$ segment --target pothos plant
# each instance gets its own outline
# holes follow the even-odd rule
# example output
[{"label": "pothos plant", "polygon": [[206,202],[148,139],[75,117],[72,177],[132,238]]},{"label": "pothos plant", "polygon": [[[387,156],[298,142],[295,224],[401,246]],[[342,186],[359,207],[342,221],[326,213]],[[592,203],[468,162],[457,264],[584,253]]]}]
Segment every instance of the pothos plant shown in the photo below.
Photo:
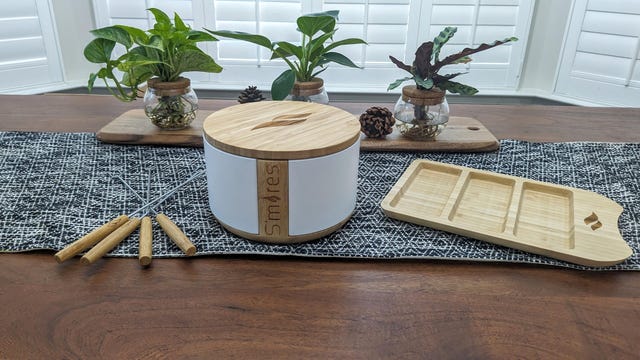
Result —
[{"label": "pothos plant", "polygon": [[472,60],[469,55],[482,51],[510,42],[519,40],[515,37],[511,37],[496,41],[490,44],[484,43],[475,48],[466,48],[461,51],[445,57],[443,60],[439,58],[440,52],[443,46],[453,37],[457,30],[457,27],[445,27],[433,41],[424,42],[417,50],[415,54],[415,59],[412,65],[405,64],[392,56],[389,56],[390,60],[398,67],[410,73],[413,76],[399,79],[390,84],[387,90],[394,89],[404,82],[410,80],[414,81],[418,89],[429,90],[435,88],[453,93],[458,93],[464,95],[472,95],[478,92],[476,88],[450,80],[465,73],[460,72],[443,75],[439,73],[445,65],[467,63]]},{"label": "pothos plant", "polygon": [[[193,30],[175,13],[173,23],[167,14],[156,8],[147,9],[155,16],[155,23],[153,28],[145,31],[137,28],[123,25],[116,25],[97,29],[90,31],[96,38],[87,45],[84,50],[84,56],[90,62],[105,65],[96,73],[90,74],[88,84],[89,92],[93,87],[95,82],[98,78],[103,80],[106,87],[113,96],[123,101],[132,101],[139,97],[138,92],[138,86],[153,77],[157,77],[160,82],[169,82],[176,81],[184,72],[195,71],[218,73],[223,69],[215,62],[213,58],[197,47],[197,43],[207,41],[218,41],[214,36],[202,31]],[[117,43],[124,47],[124,53],[119,56],[114,56],[114,49]],[[121,73],[120,78],[116,73],[116,69]]]},{"label": "pothos plant", "polygon": [[326,65],[332,62],[354,68],[359,67],[343,54],[333,51],[337,47],[356,44],[367,44],[364,40],[357,38],[349,38],[325,44],[328,40],[332,40],[334,35],[337,31],[336,25],[339,13],[337,9],[324,12],[302,15],[296,21],[301,37],[301,41],[299,45],[284,41],[277,41],[273,42],[265,36],[243,32],[220,30],[215,31],[204,29],[215,35],[250,42],[266,48],[272,52],[271,59],[279,58],[285,61],[289,68],[278,76],[272,83],[271,91],[273,100],[282,100],[290,93],[294,86],[295,81],[302,82],[308,82],[327,69]]}]

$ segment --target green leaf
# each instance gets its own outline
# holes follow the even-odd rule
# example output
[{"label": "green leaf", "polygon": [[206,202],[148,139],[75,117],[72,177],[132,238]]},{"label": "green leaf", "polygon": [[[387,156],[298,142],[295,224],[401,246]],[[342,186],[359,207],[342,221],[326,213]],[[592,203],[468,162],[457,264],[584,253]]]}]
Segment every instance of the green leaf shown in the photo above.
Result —
[{"label": "green leaf", "polygon": [[174,13],[174,22],[176,30],[181,31],[187,31],[190,29],[183,21],[178,14],[179,13]]},{"label": "green leaf", "polygon": [[275,43],[277,46],[277,48],[275,48],[274,53],[277,53],[281,48],[287,54],[295,55],[299,60],[303,57],[302,48],[302,47],[283,41]]},{"label": "green leaf", "polygon": [[339,41],[333,42],[326,47],[326,51],[329,51],[339,46],[347,45],[360,44],[367,44],[367,42],[361,39],[355,38],[347,38],[349,39],[344,39]]},{"label": "green leaf", "polygon": [[478,91],[477,89],[470,86],[455,82],[451,81],[447,81],[439,85],[440,90],[446,90],[452,93],[457,93],[463,95],[475,95]]},{"label": "green leaf", "polygon": [[[334,30],[326,33],[310,41],[307,47],[308,51],[308,54],[314,54],[315,51],[321,47],[323,47],[323,44],[334,35],[337,30],[338,29],[334,29]],[[315,57],[312,55],[308,56],[312,59]],[[317,57],[320,54],[316,54]],[[323,51],[326,52],[326,50]]]},{"label": "green leaf", "polygon": [[208,33],[196,30],[190,30],[187,35],[187,39],[188,39],[195,42],[210,41],[218,41],[217,38],[216,38],[209,34]]},{"label": "green leaf", "polygon": [[87,86],[88,92],[92,92],[93,87],[96,79],[97,79],[97,74],[95,73],[91,73],[89,77]]},{"label": "green leaf", "polygon": [[148,36],[144,31],[137,28],[123,25],[115,25],[115,27],[119,28],[127,32],[131,37],[135,43],[139,44],[143,44],[147,42],[149,38]]},{"label": "green leaf", "polygon": [[110,40],[123,45],[127,48],[130,48],[132,44],[132,38],[126,30],[121,28],[117,26],[111,26],[89,31],[98,38]]},{"label": "green leaf", "polygon": [[135,59],[130,58],[125,61],[121,63],[117,66],[117,69],[123,72],[127,72],[137,67],[141,67],[143,66],[161,63],[160,61],[159,61],[144,59],[135,60]]},{"label": "green leaf", "polygon": [[417,85],[427,90],[433,88],[434,84],[433,79],[422,79],[418,76],[414,76],[413,80],[414,79]]},{"label": "green leaf", "polygon": [[229,38],[241,40],[256,44],[262,46],[271,50],[273,50],[273,46],[270,40],[264,36],[242,32],[223,30],[215,31],[209,30],[205,28],[206,31],[214,35]]},{"label": "green leaf", "polygon": [[115,41],[102,38],[98,38],[93,40],[85,47],[84,51],[84,55],[87,60],[93,63],[108,63],[111,57],[112,52],[115,46]]},{"label": "green leaf", "polygon": [[150,8],[146,10],[150,11],[153,14],[155,18],[156,24],[162,25],[162,29],[167,29],[171,27],[171,20],[168,15],[161,10],[156,8]]},{"label": "green leaf", "polygon": [[439,54],[442,47],[449,39],[453,37],[457,30],[457,27],[445,27],[433,41],[433,49],[431,59],[437,61],[439,60]]},{"label": "green leaf", "polygon": [[338,9],[324,12],[308,14],[299,17],[297,20],[298,29],[304,34],[312,38],[318,31],[331,32],[335,27],[339,12]]},{"label": "green leaf", "polygon": [[190,71],[198,71],[214,73],[218,73],[222,71],[222,67],[216,63],[210,56],[200,50],[190,49],[183,52],[179,58],[179,64],[174,64],[176,73],[179,74]]},{"label": "green leaf", "polygon": [[144,66],[142,67],[138,67],[129,72],[124,73],[122,80],[122,84],[126,86],[138,88],[137,87],[141,84],[153,77],[153,71],[152,67],[148,66]]},{"label": "green leaf", "polygon": [[413,77],[406,77],[404,78],[395,80],[395,81],[388,86],[387,91],[391,90],[396,88],[404,82],[413,79]]},{"label": "green leaf", "polygon": [[339,53],[335,52],[328,52],[323,55],[324,58],[332,62],[333,62],[346,66],[354,68],[360,68],[359,66],[355,64],[349,59],[345,56]]},{"label": "green leaf", "polygon": [[145,44],[141,44],[142,46],[155,49],[161,52],[165,52],[165,45],[163,40],[161,36],[159,35],[154,35],[149,38],[149,41]]},{"label": "green leaf", "polygon": [[293,88],[295,81],[295,74],[292,69],[287,69],[282,73],[273,81],[271,89],[272,100],[282,100],[286,98]]}]

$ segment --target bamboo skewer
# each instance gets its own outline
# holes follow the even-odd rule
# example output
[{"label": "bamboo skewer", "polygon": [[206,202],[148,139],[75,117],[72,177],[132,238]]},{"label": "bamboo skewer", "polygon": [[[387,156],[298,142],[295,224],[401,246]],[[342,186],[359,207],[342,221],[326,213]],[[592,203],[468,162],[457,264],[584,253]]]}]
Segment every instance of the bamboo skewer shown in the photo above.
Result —
[{"label": "bamboo skewer", "polygon": [[116,218],[95,229],[74,242],[68,245],[53,256],[59,264],[73,257],[81,252],[97,243],[113,232],[130,219],[127,215],[121,215]]},{"label": "bamboo skewer", "polygon": [[173,222],[163,213],[156,214],[156,220],[164,231],[179,248],[188,256],[192,256],[197,252],[195,247],[184,233],[180,230],[178,226]]},{"label": "bamboo skewer", "polygon": [[[167,199],[175,193],[178,189],[202,174],[204,172],[197,172],[180,185],[173,189],[163,196],[153,202],[149,202],[139,210],[145,209],[152,212],[156,215],[156,220],[163,230],[176,245],[188,256],[193,256],[196,252],[196,248],[188,238],[173,221],[168,218],[165,214],[157,212],[154,207],[159,205],[163,201]],[[140,200],[145,201],[122,177],[118,176],[116,177]],[[142,248],[142,243],[143,239],[141,234],[140,241],[140,248]],[[142,256],[140,249],[139,251],[139,258],[142,264],[141,256]]]},{"label": "bamboo skewer", "polygon": [[84,264],[89,264],[93,263],[119,244],[123,240],[131,234],[139,225],[141,220],[138,218],[132,218],[106,237],[96,245],[81,258],[81,262]]},{"label": "bamboo skewer", "polygon": [[146,216],[141,219],[139,242],[139,256],[138,256],[140,265],[145,266],[150,265],[152,260],[152,222],[150,216]]},{"label": "bamboo skewer", "polygon": [[186,180],[163,195],[149,202],[150,176],[147,185],[147,199],[144,199],[133,190],[129,184],[121,177],[117,176],[139,199],[145,202],[144,206],[127,215],[121,215],[99,227],[75,241],[56,253],[54,257],[58,263],[62,263],[86,249],[93,246],[81,259],[82,264],[91,264],[106,254],[140,226],[139,261],[141,265],[146,266],[150,264],[152,259],[152,222],[150,217],[146,216],[141,219],[131,217],[146,209],[147,215],[150,210],[156,215],[156,219],[168,236],[189,256],[194,255],[196,251],[195,247],[181,230],[166,215],[157,213],[154,208],[165,201],[186,184],[204,174],[203,169],[193,174]]}]

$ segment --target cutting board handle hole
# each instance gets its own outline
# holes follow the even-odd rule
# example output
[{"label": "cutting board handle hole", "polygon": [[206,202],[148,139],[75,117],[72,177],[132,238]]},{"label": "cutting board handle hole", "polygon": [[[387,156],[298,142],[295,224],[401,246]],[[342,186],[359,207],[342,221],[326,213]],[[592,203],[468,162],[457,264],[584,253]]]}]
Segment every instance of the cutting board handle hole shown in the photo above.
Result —
[{"label": "cutting board handle hole", "polygon": [[476,131],[480,130],[480,128],[475,126],[468,126],[467,129],[472,131]]}]

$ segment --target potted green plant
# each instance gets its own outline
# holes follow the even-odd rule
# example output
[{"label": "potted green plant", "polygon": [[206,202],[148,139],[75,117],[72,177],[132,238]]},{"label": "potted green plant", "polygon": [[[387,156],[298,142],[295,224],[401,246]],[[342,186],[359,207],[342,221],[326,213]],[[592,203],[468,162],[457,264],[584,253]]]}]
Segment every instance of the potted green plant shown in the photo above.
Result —
[{"label": "potted green plant", "polygon": [[[190,85],[190,80],[181,76],[184,72],[193,71],[217,73],[223,70],[210,56],[196,46],[200,42],[218,40],[206,32],[193,30],[175,13],[173,23],[168,15],[156,8],[147,9],[155,16],[155,23],[153,28],[145,31],[134,27],[117,25],[96,29],[90,32],[96,37],[84,49],[84,57],[92,63],[103,64],[99,71],[90,75],[87,88],[91,91],[97,79],[102,79],[106,87],[113,96],[122,101],[133,101],[140,97],[139,86],[147,81],[147,87],[144,97],[145,114],[150,118],[153,124],[165,129],[180,129],[188,126],[195,118],[198,107],[197,97]],[[118,56],[113,52],[117,43],[124,47],[124,53]]]},{"label": "potted green plant", "polygon": [[488,44],[484,43],[475,48],[466,48],[443,59],[439,58],[441,49],[457,31],[457,27],[445,27],[434,40],[423,43],[417,50],[415,54],[415,59],[412,65],[405,64],[392,56],[388,57],[399,68],[409,72],[411,76],[396,80],[388,86],[388,90],[396,88],[404,82],[412,79],[416,84],[403,87],[401,95],[394,109],[394,117],[399,121],[398,126],[402,134],[412,139],[432,139],[440,133],[448,121],[449,115],[449,108],[445,97],[446,91],[463,95],[473,95],[479,91],[475,88],[450,80],[464,73],[440,74],[443,66],[471,62],[469,55],[495,47],[499,45],[518,40],[515,36]]},{"label": "potted green plant", "polygon": [[272,52],[271,59],[279,58],[285,61],[289,68],[279,75],[272,83],[271,92],[273,100],[284,100],[289,94],[292,100],[328,103],[328,98],[323,86],[323,80],[316,76],[326,70],[326,65],[332,62],[349,67],[358,68],[358,66],[345,56],[332,50],[340,46],[358,44],[367,44],[364,40],[356,38],[349,38],[329,43],[325,46],[326,42],[332,39],[337,30],[336,26],[339,10],[331,10],[325,12],[302,15],[296,21],[301,37],[300,46],[284,41],[273,42],[264,36],[242,32],[223,30],[215,31],[204,29],[215,35],[250,42],[268,49]]}]

